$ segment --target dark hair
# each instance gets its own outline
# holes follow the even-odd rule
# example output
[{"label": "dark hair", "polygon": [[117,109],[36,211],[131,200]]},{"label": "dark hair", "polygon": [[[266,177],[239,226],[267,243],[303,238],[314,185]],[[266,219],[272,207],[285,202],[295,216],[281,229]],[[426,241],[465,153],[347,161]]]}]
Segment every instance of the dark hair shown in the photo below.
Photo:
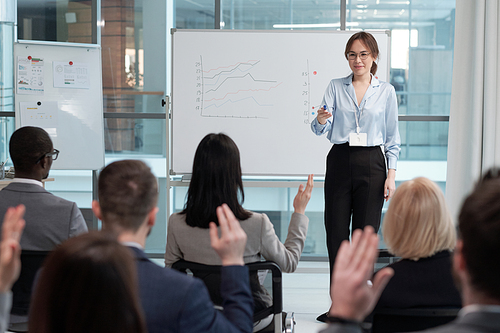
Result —
[{"label": "dark hair", "polygon": [[483,182],[487,180],[498,178],[500,177],[500,168],[493,167],[488,170],[487,171],[483,176],[481,180],[481,182]]},{"label": "dark hair", "polygon": [[[209,222],[213,221],[218,224],[218,220],[216,214],[216,208],[225,202],[231,208],[237,219],[242,220],[248,219],[251,213],[243,208],[241,204],[244,202],[244,194],[240,162],[239,150],[233,140],[228,136],[222,133],[217,134],[211,133],[204,137],[199,144],[196,151],[193,164],[192,176],[188,191],[186,204],[184,209],[180,214],[186,214],[186,221],[188,225],[195,227],[208,228]],[[239,201],[238,194],[240,194],[241,202]]]},{"label": "dark hair", "polygon": [[[365,32],[357,32],[351,36],[346,45],[345,50],[345,56],[348,60],[348,55],[355,40],[358,40],[362,43],[369,49],[372,56],[374,60],[377,60],[379,56],[379,51],[377,42],[373,35],[369,33]],[[370,70],[371,74],[375,75],[377,71],[378,64],[374,61]]]},{"label": "dark hair", "polygon": [[40,158],[45,154],[51,152],[53,148],[53,144],[47,132],[43,128],[28,126],[17,129],[11,136],[9,146],[9,152],[16,171],[29,172]]},{"label": "dark hair", "polygon": [[69,239],[48,256],[40,275],[30,310],[29,333],[61,333],[65,332],[80,333],[92,332],[97,333],[127,333],[146,332],[145,324],[138,297],[137,276],[134,259],[130,250],[116,241],[111,235],[100,232],[92,232]]},{"label": "dark hair", "polygon": [[500,252],[500,177],[493,178],[493,174],[499,174],[490,170],[479,183],[474,190],[465,200],[462,206],[459,218],[459,236],[463,243],[462,251],[465,261],[468,273],[470,276],[472,286],[478,291],[483,292],[488,296],[500,300],[500,286],[498,282],[500,279],[500,266],[498,263]]},{"label": "dark hair", "polygon": [[157,181],[150,169],[144,162],[137,160],[122,160],[111,163],[102,170],[99,176],[98,187],[98,191],[99,203],[105,229],[114,228],[137,231],[144,221],[148,213],[156,206],[158,197],[158,188]]}]

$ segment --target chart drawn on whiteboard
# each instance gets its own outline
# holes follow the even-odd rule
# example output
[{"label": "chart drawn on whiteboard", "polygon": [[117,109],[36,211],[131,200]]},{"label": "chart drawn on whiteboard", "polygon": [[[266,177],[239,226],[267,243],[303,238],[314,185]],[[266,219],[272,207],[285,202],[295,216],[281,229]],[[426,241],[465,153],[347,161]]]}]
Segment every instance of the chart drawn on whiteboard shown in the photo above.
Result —
[{"label": "chart drawn on whiteboard", "polygon": [[205,117],[244,118],[260,118],[265,119],[269,118],[270,114],[277,105],[275,91],[281,86],[283,82],[272,78],[272,74],[266,73],[261,65],[261,60],[247,60],[220,65],[209,66],[207,61],[204,62],[201,55],[200,60],[195,62],[196,82],[196,109],[200,111],[200,116]]}]

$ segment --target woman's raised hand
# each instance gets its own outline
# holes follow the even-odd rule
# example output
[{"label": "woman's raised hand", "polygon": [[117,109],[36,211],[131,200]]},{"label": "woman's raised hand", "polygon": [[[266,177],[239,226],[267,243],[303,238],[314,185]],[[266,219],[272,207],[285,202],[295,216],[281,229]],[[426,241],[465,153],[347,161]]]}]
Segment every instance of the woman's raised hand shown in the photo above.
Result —
[{"label": "woman's raised hand", "polygon": [[306,207],[311,197],[313,186],[313,174],[308,175],[308,180],[305,188],[305,190],[303,185],[301,184],[299,188],[298,192],[294,199],[293,204],[296,213],[304,214],[305,212]]}]

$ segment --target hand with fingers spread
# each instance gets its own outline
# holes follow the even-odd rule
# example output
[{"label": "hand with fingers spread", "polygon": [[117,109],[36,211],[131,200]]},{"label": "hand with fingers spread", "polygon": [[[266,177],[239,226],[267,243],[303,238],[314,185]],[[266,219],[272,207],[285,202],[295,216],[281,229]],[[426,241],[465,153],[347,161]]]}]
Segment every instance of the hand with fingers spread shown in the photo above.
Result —
[{"label": "hand with fingers spread", "polygon": [[209,222],[211,245],[220,257],[223,266],[236,265],[244,265],[243,256],[247,238],[245,231],[241,228],[240,223],[236,218],[230,208],[225,204],[218,207],[216,211],[220,229],[221,236],[219,237],[217,227],[214,222]]},{"label": "hand with fingers spread", "polygon": [[344,241],[341,245],[336,258],[332,281],[331,291],[332,305],[330,309],[329,316],[338,317],[349,320],[362,321],[374,308],[383,290],[394,273],[392,268],[385,268],[379,271],[376,275],[373,282],[373,286],[369,286],[367,282],[372,277],[374,264],[377,258],[378,250],[378,237],[371,226],[367,226],[363,231],[356,229],[353,234],[351,245],[348,241]]},{"label": "hand with fingers spread", "polygon": [[299,187],[298,192],[294,199],[293,204],[296,213],[304,214],[305,212],[306,207],[311,197],[313,186],[314,186],[313,181],[313,174],[309,174],[305,190],[302,184]]},{"label": "hand with fingers spread", "polygon": [[21,252],[20,241],[21,236],[25,223],[23,218],[25,211],[25,205],[18,205],[20,206],[8,208],[3,221],[2,230],[2,238],[0,246],[0,292],[4,293],[10,290],[12,286],[19,276],[21,267],[20,256]]}]

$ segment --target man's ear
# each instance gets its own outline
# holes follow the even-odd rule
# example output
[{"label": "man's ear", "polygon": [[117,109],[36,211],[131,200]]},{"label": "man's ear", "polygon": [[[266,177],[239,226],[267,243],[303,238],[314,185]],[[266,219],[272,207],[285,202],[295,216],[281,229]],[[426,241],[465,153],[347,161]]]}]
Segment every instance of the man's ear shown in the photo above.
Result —
[{"label": "man's ear", "polygon": [[92,210],[94,214],[98,219],[102,221],[102,214],[99,202],[97,200],[93,200],[92,203]]},{"label": "man's ear", "polygon": [[49,160],[45,155],[39,162],[41,168],[47,171],[50,171],[52,158],[51,156]]},{"label": "man's ear", "polygon": [[456,274],[460,276],[466,271],[466,263],[463,254],[463,241],[459,239],[457,242],[453,256],[453,268]]},{"label": "man's ear", "polygon": [[158,213],[159,209],[158,207],[154,207],[148,214],[147,219],[147,223],[151,228],[155,225],[156,219],[156,214]]}]

